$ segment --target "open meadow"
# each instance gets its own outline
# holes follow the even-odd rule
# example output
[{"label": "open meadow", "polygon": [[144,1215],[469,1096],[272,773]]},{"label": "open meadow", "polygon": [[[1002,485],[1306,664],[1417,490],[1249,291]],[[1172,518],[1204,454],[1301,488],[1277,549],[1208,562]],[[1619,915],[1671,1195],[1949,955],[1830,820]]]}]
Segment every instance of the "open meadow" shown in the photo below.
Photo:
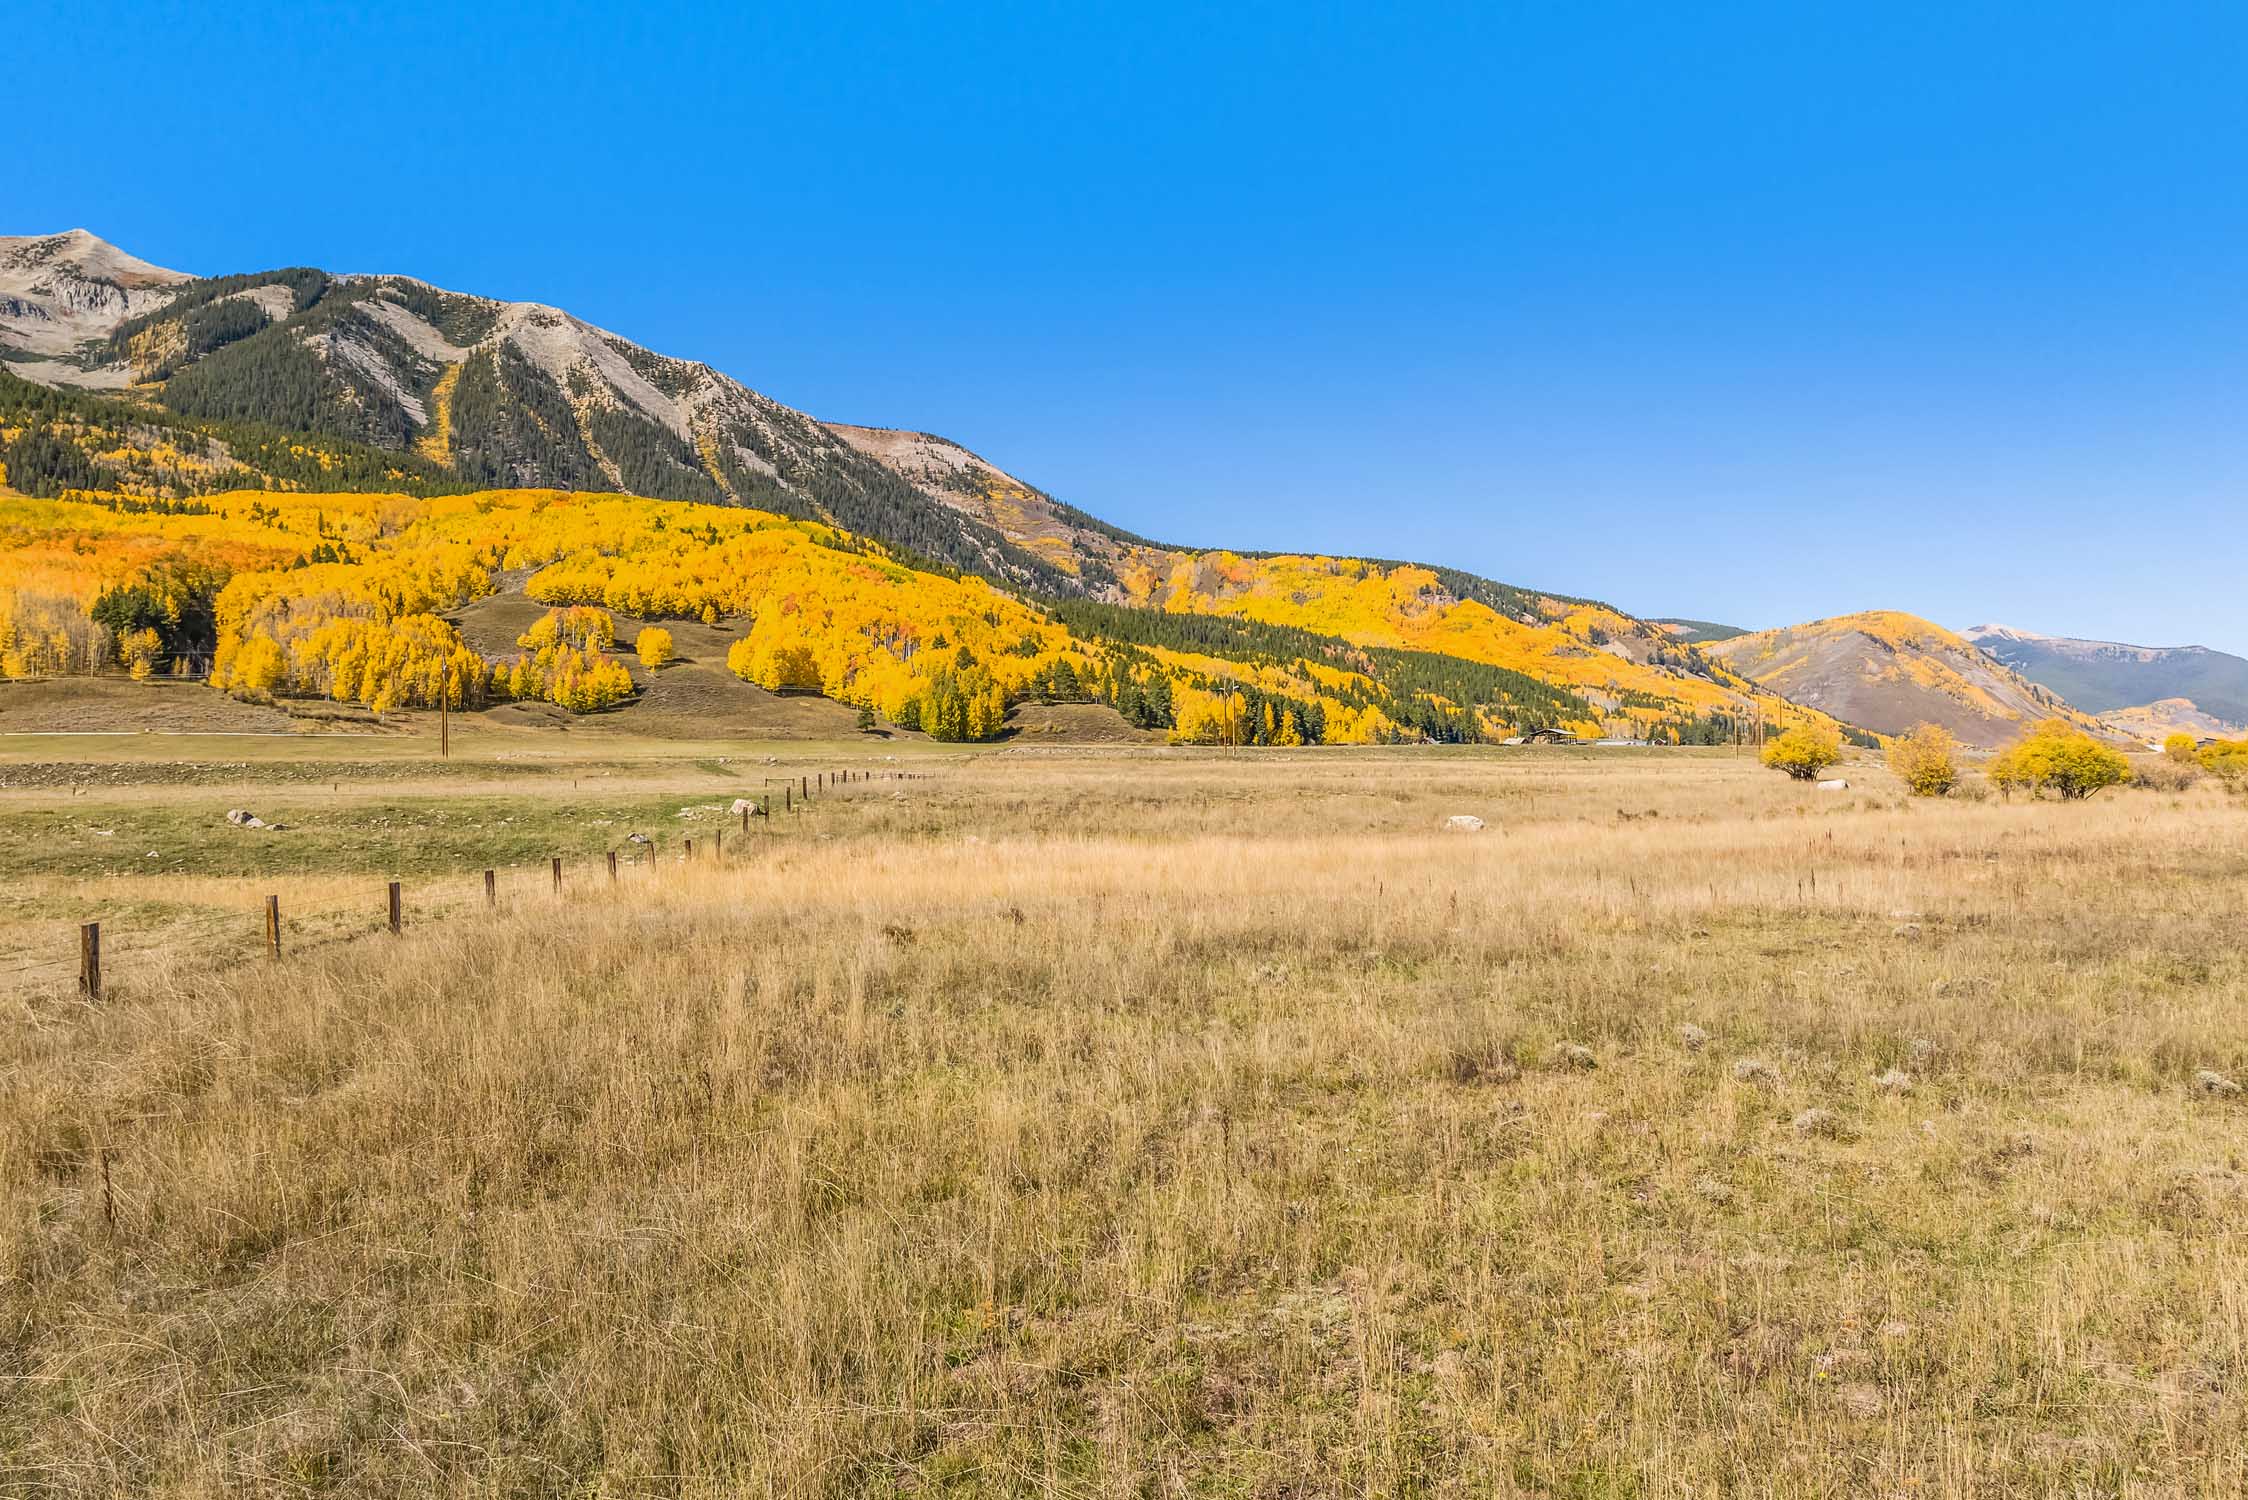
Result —
[{"label": "open meadow", "polygon": [[[442,763],[429,736],[0,736],[0,1495],[218,1495],[2237,1496],[2248,1489],[2248,1102],[2248,800],[2117,788],[2087,802],[1911,800],[1869,763],[1844,794],[1812,792],[1729,750],[994,748],[845,740],[705,744],[465,731]],[[729,808],[804,779],[811,804],[744,826]],[[102,924],[104,994],[78,994],[80,923]],[[265,898],[280,900],[282,955],[265,955]],[[389,880],[402,883],[403,932],[386,931]]]}]

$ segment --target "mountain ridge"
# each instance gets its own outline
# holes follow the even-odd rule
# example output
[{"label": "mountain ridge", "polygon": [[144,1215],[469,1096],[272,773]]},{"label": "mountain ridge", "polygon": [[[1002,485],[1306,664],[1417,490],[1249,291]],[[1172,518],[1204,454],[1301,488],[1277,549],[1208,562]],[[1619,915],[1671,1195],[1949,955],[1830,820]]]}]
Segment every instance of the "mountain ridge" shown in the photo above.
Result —
[{"label": "mountain ridge", "polygon": [[2088,712],[2103,714],[2148,708],[2172,700],[2185,699],[2197,712],[2229,726],[2248,724],[2248,659],[2199,645],[2155,646],[2046,634],[1986,623],[1961,633],[2021,675],[2055,691]]},{"label": "mountain ridge", "polygon": [[2095,732],[2103,727],[2053,692],[2021,676],[1962,635],[1903,611],[1871,610],[1771,630],[1747,633],[1705,646],[1708,655],[1789,698],[1882,734],[1902,734],[1921,722],[1937,723],[1975,748],[1997,748],[2040,719],[2059,716]]},{"label": "mountain ridge", "polygon": [[[203,278],[166,271],[80,233],[18,239],[9,273],[55,300],[86,286],[67,352],[50,326],[42,350],[1,328],[0,427],[17,433],[2,456],[9,482],[30,493],[108,492],[162,503],[240,489],[392,491],[423,496],[515,489],[604,492],[753,508],[878,540],[912,565],[979,575],[1028,599],[1087,599],[1178,614],[1213,614],[1395,650],[1436,652],[1550,682],[1583,699],[1589,721],[1611,734],[1726,737],[1745,721],[1786,717],[1780,698],[1653,625],[1595,601],[1508,584],[1442,566],[1311,554],[1180,548],[1153,542],[1068,505],[959,444],[923,431],[820,422],[704,363],[667,357],[550,305],[454,293],[414,277],[300,267]],[[148,284],[135,294],[108,288],[119,269]],[[68,260],[67,286],[40,268]]]}]

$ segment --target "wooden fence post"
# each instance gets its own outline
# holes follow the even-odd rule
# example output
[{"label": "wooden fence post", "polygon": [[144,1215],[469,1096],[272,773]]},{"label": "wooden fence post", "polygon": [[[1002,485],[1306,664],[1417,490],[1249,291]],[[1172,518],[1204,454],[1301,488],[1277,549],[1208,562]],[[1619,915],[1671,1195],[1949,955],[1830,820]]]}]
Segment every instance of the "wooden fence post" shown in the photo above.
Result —
[{"label": "wooden fence post", "polygon": [[100,1000],[102,990],[99,923],[84,923],[81,928],[81,972],[79,984],[80,991],[90,1000]]},{"label": "wooden fence post", "polygon": [[387,892],[388,914],[388,929],[394,936],[402,932],[402,903],[400,882],[394,880],[388,883]]},{"label": "wooden fence post", "polygon": [[793,812],[793,789],[784,785],[784,810]]},{"label": "wooden fence post", "polygon": [[810,799],[810,786],[809,777],[799,777],[799,794],[807,803]]},{"label": "wooden fence post", "polygon": [[747,804],[748,799],[743,799],[745,803],[741,813],[741,831],[746,836],[750,830],[751,809]]},{"label": "wooden fence post", "polygon": [[683,860],[690,863],[694,857],[694,841],[690,838],[683,840]]},{"label": "wooden fence post", "polygon": [[488,908],[496,908],[496,869],[486,869],[483,873],[484,891]]},{"label": "wooden fence post", "polygon": [[609,881],[613,884],[617,881],[618,863],[618,858],[616,850],[609,850],[606,857]]},{"label": "wooden fence post", "polygon": [[561,893],[563,884],[562,861],[560,857],[553,857],[551,861],[551,875],[553,891],[557,894]]},{"label": "wooden fence post", "polygon": [[714,860],[722,860],[723,854],[723,829],[713,829],[713,854]]},{"label": "wooden fence post", "polygon": [[270,958],[277,959],[281,956],[281,927],[278,894],[269,894],[265,901],[265,930],[267,951]]}]

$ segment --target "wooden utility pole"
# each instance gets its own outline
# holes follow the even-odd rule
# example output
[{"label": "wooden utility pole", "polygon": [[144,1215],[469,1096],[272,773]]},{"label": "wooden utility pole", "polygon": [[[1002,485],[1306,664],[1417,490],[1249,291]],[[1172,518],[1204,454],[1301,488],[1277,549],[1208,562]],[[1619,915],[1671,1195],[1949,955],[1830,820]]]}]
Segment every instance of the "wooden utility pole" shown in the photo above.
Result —
[{"label": "wooden utility pole", "polygon": [[81,992],[90,1000],[101,1000],[102,988],[99,923],[84,923],[81,928],[81,972],[79,986]]}]

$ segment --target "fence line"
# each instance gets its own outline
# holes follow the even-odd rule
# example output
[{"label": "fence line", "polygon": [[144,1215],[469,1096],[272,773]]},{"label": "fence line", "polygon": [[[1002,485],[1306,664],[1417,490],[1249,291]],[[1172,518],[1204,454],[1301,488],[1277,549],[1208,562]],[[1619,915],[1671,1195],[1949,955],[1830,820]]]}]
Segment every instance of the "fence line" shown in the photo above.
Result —
[{"label": "fence line", "polygon": [[[80,924],[78,992],[91,1002],[104,998],[100,922]],[[816,772],[818,791],[873,780],[920,780],[925,774],[900,770],[864,771]],[[268,960],[279,961],[283,955],[283,915],[278,892],[264,896],[262,944]],[[383,931],[394,936],[402,935],[406,925],[404,882],[395,879],[385,882]],[[811,807],[815,776],[803,774],[792,783],[782,778],[782,811],[793,814]],[[763,816],[772,824],[771,778],[763,799],[744,798],[755,806],[741,811],[742,834],[750,833],[752,816]],[[488,867],[481,872],[486,909],[496,909],[499,903],[498,870]],[[552,894],[559,899],[564,893],[564,856],[555,855],[548,860]],[[724,864],[723,828],[712,831],[710,854],[713,865]],[[604,851],[610,884],[620,879],[618,850]],[[352,911],[350,906],[327,905],[309,914],[317,918]],[[683,862],[696,862],[695,839],[683,838]],[[658,856],[652,843],[645,862],[652,869]]]}]

